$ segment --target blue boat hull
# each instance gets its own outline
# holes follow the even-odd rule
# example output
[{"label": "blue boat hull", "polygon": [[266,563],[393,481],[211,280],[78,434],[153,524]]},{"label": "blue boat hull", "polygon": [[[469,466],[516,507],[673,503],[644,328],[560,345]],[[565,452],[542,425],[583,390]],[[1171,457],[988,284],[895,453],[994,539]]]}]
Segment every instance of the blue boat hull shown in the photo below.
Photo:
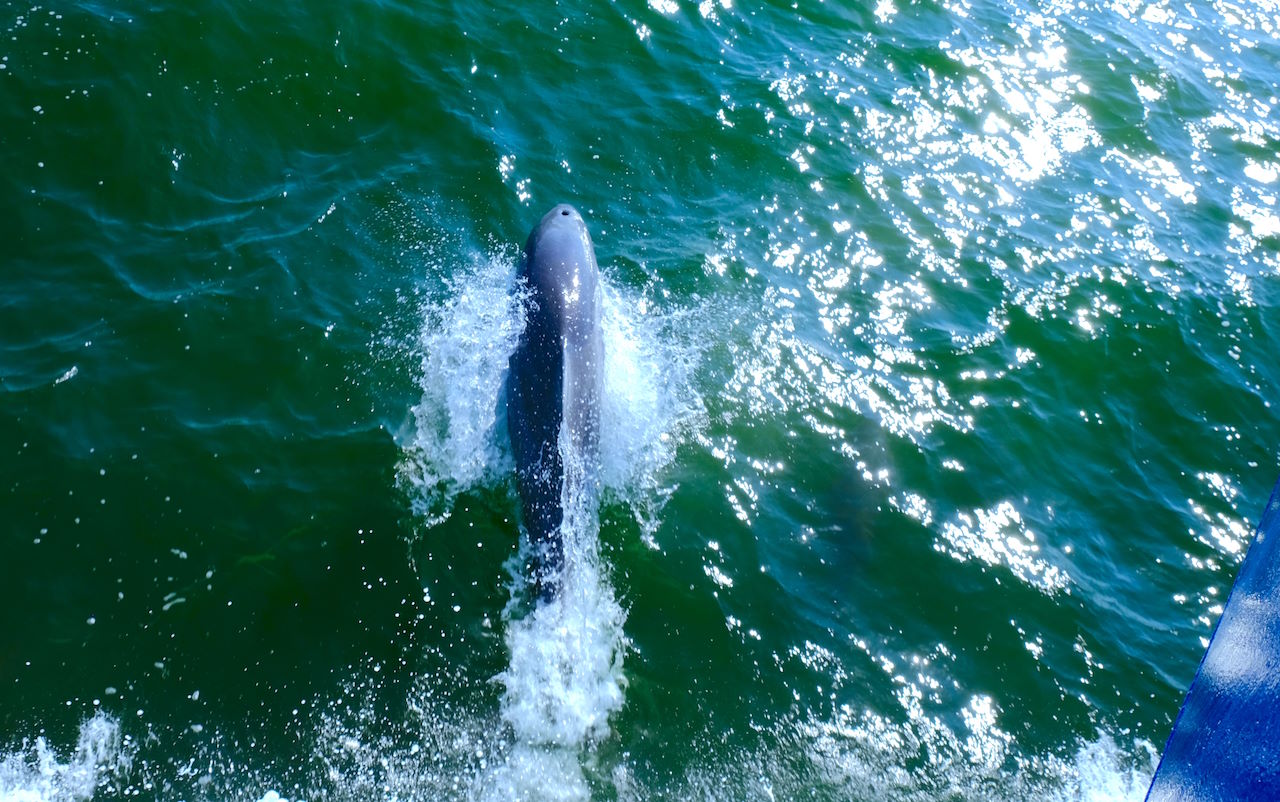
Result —
[{"label": "blue boat hull", "polygon": [[1280,481],[1271,496],[1210,643],[1176,721],[1147,796],[1148,802],[1175,800],[1280,800]]}]

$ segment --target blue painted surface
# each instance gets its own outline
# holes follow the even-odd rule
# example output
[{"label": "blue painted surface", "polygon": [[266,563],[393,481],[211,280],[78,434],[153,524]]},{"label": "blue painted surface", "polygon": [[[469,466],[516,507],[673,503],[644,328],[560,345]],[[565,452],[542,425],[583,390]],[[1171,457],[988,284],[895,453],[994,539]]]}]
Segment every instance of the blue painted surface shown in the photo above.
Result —
[{"label": "blue painted surface", "polygon": [[1280,800],[1280,653],[1280,486],[1277,482],[1222,615],[1171,734],[1147,798],[1151,800]]}]

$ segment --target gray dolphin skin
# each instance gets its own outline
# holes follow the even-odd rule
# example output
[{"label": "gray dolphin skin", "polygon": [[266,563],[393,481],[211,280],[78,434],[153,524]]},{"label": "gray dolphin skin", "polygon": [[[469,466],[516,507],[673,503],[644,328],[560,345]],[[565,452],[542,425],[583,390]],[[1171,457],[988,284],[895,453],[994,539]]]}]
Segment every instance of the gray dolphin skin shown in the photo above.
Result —
[{"label": "gray dolphin skin", "polygon": [[601,296],[598,267],[585,222],[574,207],[561,203],[545,214],[528,238],[518,275],[524,289],[526,325],[509,363],[507,394],[507,424],[515,461],[522,516],[534,553],[530,570],[540,598],[551,600],[559,590],[565,557],[561,529],[565,516],[564,504],[594,504],[599,453],[600,406],[605,352],[600,325]]}]

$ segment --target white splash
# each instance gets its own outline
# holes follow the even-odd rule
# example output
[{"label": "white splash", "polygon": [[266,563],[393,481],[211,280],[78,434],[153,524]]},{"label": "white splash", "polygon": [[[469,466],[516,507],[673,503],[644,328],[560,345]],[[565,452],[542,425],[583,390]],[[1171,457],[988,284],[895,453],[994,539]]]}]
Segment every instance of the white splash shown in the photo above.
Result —
[{"label": "white splash", "polygon": [[[513,469],[505,431],[503,386],[509,360],[524,325],[518,296],[514,292],[512,260],[500,256],[476,260],[446,284],[446,298],[426,302],[422,310],[423,323],[413,350],[419,355],[421,398],[400,435],[404,456],[399,467],[400,482],[410,490],[415,512],[429,525],[447,518],[453,498],[463,489],[506,482]],[[692,383],[700,353],[679,328],[689,322],[682,312],[654,314],[645,299],[628,298],[602,277],[603,302],[601,320],[605,344],[606,369],[601,410],[601,488],[609,499],[651,510],[653,498],[662,496],[661,473],[673,461],[677,446],[701,425],[705,413]]]},{"label": "white splash", "polygon": [[666,470],[674,461],[680,444],[692,440],[705,424],[705,409],[694,385],[694,374],[702,356],[695,329],[703,324],[696,312],[680,311],[652,315],[647,301],[628,298],[603,281],[602,327],[604,336],[606,369],[601,407],[600,480],[605,500],[625,502],[634,514],[647,540],[656,532],[662,507],[674,488],[664,484]]},{"label": "white splash", "polygon": [[410,488],[414,510],[429,526],[448,517],[452,500],[458,491],[482,483],[495,483],[500,475],[509,471],[511,465],[497,440],[499,404],[507,365],[523,325],[517,296],[513,294],[509,264],[491,258],[471,265],[447,283],[449,298],[427,304],[423,310],[423,324],[415,347],[421,356],[419,380],[423,398],[412,409],[407,433],[402,433],[404,456],[398,472],[402,483]]},{"label": "white splash", "polygon": [[[609,735],[609,717],[622,707],[626,682],[622,665],[627,643],[623,629],[625,616],[601,567],[596,542],[598,528],[593,511],[586,517],[566,512],[564,553],[565,559],[559,595],[522,618],[514,618],[512,610],[520,604],[514,599],[508,610],[507,646],[509,651],[509,666],[497,678],[504,686],[501,718],[511,729],[512,741],[501,762],[477,778],[472,797],[481,800],[585,800],[591,798],[580,760],[584,752]],[[513,564],[522,567],[526,561],[517,559]]]},{"label": "white splash", "polygon": [[[560,592],[554,600],[533,605],[526,590],[527,542],[508,562],[513,596],[504,613],[508,665],[495,679],[504,688],[500,716],[506,732],[493,733],[483,750],[494,759],[479,767],[467,796],[474,799],[584,799],[590,796],[581,761],[610,733],[609,718],[624,705],[625,612],[614,596],[608,565],[599,552],[599,503],[629,505],[647,537],[669,493],[661,477],[682,441],[703,419],[702,404],[691,388],[698,351],[673,332],[684,322],[680,314],[655,315],[644,298],[628,298],[602,277],[602,324],[605,347],[604,395],[601,400],[600,473],[592,482],[571,481],[571,474],[584,466],[565,453],[564,565]],[[422,396],[401,436],[404,454],[399,475],[417,514],[428,528],[446,519],[459,492],[479,486],[510,485],[513,467],[506,435],[504,387],[508,363],[524,325],[510,259],[482,257],[445,284],[445,298],[426,302],[417,342]]]},{"label": "white splash", "polygon": [[132,742],[122,738],[117,720],[103,713],[97,713],[81,724],[76,746],[70,755],[61,754],[41,736],[14,751],[0,755],[0,802],[39,802],[89,800],[100,790],[109,789],[116,775],[127,774],[132,764]]}]

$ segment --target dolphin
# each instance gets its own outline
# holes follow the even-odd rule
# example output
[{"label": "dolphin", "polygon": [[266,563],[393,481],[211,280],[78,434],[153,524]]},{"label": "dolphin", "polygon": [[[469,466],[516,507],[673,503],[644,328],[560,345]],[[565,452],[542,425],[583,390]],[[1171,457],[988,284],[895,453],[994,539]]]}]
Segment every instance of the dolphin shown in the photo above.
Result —
[{"label": "dolphin", "polygon": [[555,597],[561,584],[565,556],[562,532],[566,509],[589,509],[596,501],[604,349],[600,323],[601,295],[598,266],[585,221],[574,207],[561,203],[545,214],[529,235],[517,276],[526,324],[508,364],[507,423],[514,461],[523,522],[533,548],[532,577],[541,600]]}]

